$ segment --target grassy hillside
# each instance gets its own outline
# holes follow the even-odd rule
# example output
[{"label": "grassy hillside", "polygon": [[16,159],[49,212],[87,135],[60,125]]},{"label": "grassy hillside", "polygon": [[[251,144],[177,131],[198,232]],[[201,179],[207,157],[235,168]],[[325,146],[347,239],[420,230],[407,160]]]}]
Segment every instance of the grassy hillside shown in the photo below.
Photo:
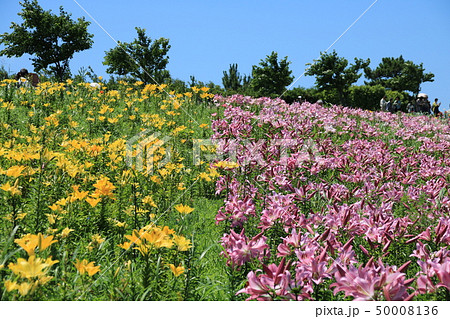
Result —
[{"label": "grassy hillside", "polygon": [[195,88],[184,94],[169,92],[168,87],[121,82],[117,89],[95,88],[85,83],[75,84],[70,81],[60,84],[42,83],[39,88],[16,88],[15,81],[5,80],[0,85],[0,242],[1,255],[0,260],[1,300],[228,300],[227,282],[218,241],[222,234],[213,222],[221,201],[214,194],[214,182],[220,174],[203,159],[214,149],[199,142],[195,146],[199,152],[194,161],[194,143],[211,135],[210,115],[216,111],[207,88]]},{"label": "grassy hillside", "polygon": [[95,88],[86,83],[43,83],[37,88],[17,88],[13,80],[3,80],[0,86],[0,300],[415,300],[449,300],[450,244],[450,127],[447,120],[418,115],[396,114],[305,103],[288,104],[280,100],[239,96],[221,97],[210,94],[207,88],[193,88],[182,95],[163,86],[120,82],[116,89]]}]

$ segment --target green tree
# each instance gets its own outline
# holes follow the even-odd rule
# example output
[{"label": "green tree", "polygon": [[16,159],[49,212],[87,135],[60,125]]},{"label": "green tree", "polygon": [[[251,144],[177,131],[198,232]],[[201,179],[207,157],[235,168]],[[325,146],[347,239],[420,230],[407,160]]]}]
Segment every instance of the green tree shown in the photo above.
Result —
[{"label": "green tree", "polygon": [[379,104],[382,97],[386,95],[386,89],[380,85],[376,85],[372,86],[365,85],[359,86],[354,85],[349,88],[348,97],[350,105],[360,108],[374,111],[379,110]]},{"label": "green tree", "polygon": [[387,57],[383,58],[381,63],[374,69],[367,67],[364,70],[366,78],[369,80],[366,84],[371,85],[375,85],[379,84],[389,89],[396,91],[409,91],[416,95],[420,92],[420,87],[423,82],[434,82],[434,74],[430,73],[425,73],[422,62],[419,66],[410,61],[406,61],[401,54],[399,58]]},{"label": "green tree", "polygon": [[75,21],[71,19],[71,14],[65,12],[61,5],[59,15],[55,15],[50,11],[44,11],[37,1],[24,0],[21,4],[23,8],[19,15],[23,20],[23,24],[19,24],[12,22],[10,29],[14,30],[10,33],[5,33],[0,35],[0,43],[6,47],[0,51],[0,56],[19,57],[25,54],[29,54],[33,56],[31,60],[36,72],[48,69],[58,80],[62,81],[70,76],[69,60],[73,57],[74,53],[91,48],[93,43],[93,35],[87,32],[87,28],[90,23],[83,18],[79,18]]},{"label": "green tree", "polygon": [[322,96],[323,91],[319,91],[317,88],[311,87],[313,88],[296,87],[289,90],[288,90],[284,93],[282,98],[288,103],[299,102],[307,101],[313,103],[320,99],[324,100],[323,94]]},{"label": "green tree", "polygon": [[268,55],[265,60],[261,60],[258,66],[252,66],[252,79],[250,84],[256,95],[272,97],[276,97],[282,94],[287,86],[291,84],[294,78],[291,75],[292,71],[288,68],[291,62],[287,62],[287,56],[279,62],[277,52],[272,52],[271,55]]},{"label": "green tree", "polygon": [[184,93],[188,91],[187,85],[183,80],[179,79],[170,78],[168,82],[168,83],[170,90],[173,90],[178,93]]},{"label": "green tree", "polygon": [[250,76],[241,76],[239,72],[238,71],[238,65],[236,64],[230,64],[229,71],[225,71],[223,72],[222,83],[226,91],[233,91],[237,92],[238,91],[243,87],[247,87],[250,82]]},{"label": "green tree", "polygon": [[4,80],[5,79],[9,78],[9,74],[8,73],[4,67],[3,65],[1,66],[0,67],[0,81]]},{"label": "green tree", "polygon": [[108,66],[106,73],[114,73],[120,76],[125,76],[130,75],[135,78],[140,80],[145,83],[162,83],[170,78],[169,72],[165,69],[169,61],[167,54],[170,48],[169,40],[164,38],[160,38],[154,41],[145,34],[145,29],[135,27],[138,36],[132,43],[123,43],[119,42],[118,46],[106,52],[103,64]]},{"label": "green tree", "polygon": [[398,96],[402,102],[402,107],[405,111],[408,101],[412,98],[406,93],[402,92],[390,90],[386,90],[382,85],[377,84],[372,86],[366,85],[356,86],[354,85],[350,87],[348,96],[349,98],[349,104],[355,107],[375,111],[381,110],[379,104],[382,97],[385,96],[388,100],[392,98],[394,101]]},{"label": "green tree", "polygon": [[308,68],[305,74],[311,76],[315,76],[316,80],[315,84],[320,90],[335,91],[337,94],[339,101],[328,101],[334,103],[340,102],[345,105],[348,91],[351,85],[357,81],[361,77],[360,70],[361,70],[369,65],[370,61],[369,59],[365,60],[356,58],[354,60],[354,64],[350,65],[347,59],[338,56],[335,50],[333,53],[321,54],[321,57],[312,64],[307,64]]}]

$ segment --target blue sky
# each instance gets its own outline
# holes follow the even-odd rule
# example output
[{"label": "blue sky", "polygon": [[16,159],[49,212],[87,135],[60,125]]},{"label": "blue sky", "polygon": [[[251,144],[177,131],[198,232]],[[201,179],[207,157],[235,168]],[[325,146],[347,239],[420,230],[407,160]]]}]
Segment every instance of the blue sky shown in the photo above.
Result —
[{"label": "blue sky", "polygon": [[[222,73],[233,63],[238,63],[241,74],[250,74],[252,66],[257,64],[274,50],[281,57],[288,56],[294,76],[298,78],[305,71],[305,64],[313,61],[326,49],[372,4],[375,0],[292,0],[276,1],[256,0],[162,1],[128,0],[77,0],[101,25],[116,40],[130,42],[136,37],[135,26],[143,27],[152,38],[164,37],[169,39],[171,45],[168,68],[173,77],[186,81],[193,75],[200,81],[221,84]],[[422,84],[422,91],[430,96],[430,100],[436,97],[442,102],[441,110],[449,109],[450,93],[450,1],[446,0],[379,0],[333,47],[339,55],[351,61],[355,58],[371,58],[371,68],[377,67],[383,57],[397,57],[401,55],[417,64],[423,63],[426,71],[435,73],[435,82]],[[46,10],[50,9],[57,14],[60,4],[76,18],[82,16],[92,22],[88,30],[95,35],[92,49],[76,54],[70,64],[72,73],[76,74],[81,67],[91,66],[98,75],[108,76],[102,63],[106,51],[115,46],[114,41],[72,0],[39,0],[40,5]],[[9,32],[10,23],[22,21],[17,14],[22,8],[17,0],[1,0],[0,33]],[[0,57],[0,64],[13,73],[24,67],[32,71],[31,61],[25,56],[21,58]],[[301,77],[294,86],[310,87],[314,85],[314,77]]]}]

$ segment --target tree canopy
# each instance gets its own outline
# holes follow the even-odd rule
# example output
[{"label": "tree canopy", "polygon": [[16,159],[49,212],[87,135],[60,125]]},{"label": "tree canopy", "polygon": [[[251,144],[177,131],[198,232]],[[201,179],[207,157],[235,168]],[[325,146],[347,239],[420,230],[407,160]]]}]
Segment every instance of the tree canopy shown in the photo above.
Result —
[{"label": "tree canopy", "polygon": [[339,97],[341,103],[345,104],[347,92],[351,85],[356,82],[361,77],[360,70],[368,66],[370,62],[370,59],[365,60],[357,58],[354,59],[354,64],[349,65],[348,60],[337,55],[336,51],[331,52],[333,53],[322,54],[318,60],[311,64],[307,64],[309,67],[305,74],[316,77],[316,81],[315,83],[318,88],[322,90],[335,90]]},{"label": "tree canopy", "polygon": [[161,38],[153,41],[150,37],[145,34],[146,30],[138,27],[135,27],[138,36],[132,43],[121,43],[120,41],[118,46],[106,52],[103,64],[108,66],[106,73],[114,73],[121,76],[129,75],[140,80],[145,83],[163,82],[170,77],[169,72],[165,69],[169,61],[167,54],[170,48],[169,39]]},{"label": "tree canopy", "polygon": [[277,52],[273,52],[260,62],[258,66],[254,65],[252,68],[252,76],[251,85],[256,94],[260,96],[265,96],[272,97],[281,95],[287,86],[292,83],[293,77],[291,76],[292,72],[288,67],[291,62],[287,61],[287,56],[283,59],[279,61]]},{"label": "tree canopy", "polygon": [[71,14],[65,12],[62,5],[59,10],[59,15],[55,15],[50,11],[44,11],[37,1],[24,0],[21,4],[23,8],[19,15],[23,20],[23,24],[12,23],[10,27],[12,33],[5,33],[0,35],[0,43],[6,47],[0,51],[0,55],[11,57],[20,57],[25,54],[30,54],[32,63],[37,72],[44,69],[48,69],[58,80],[62,81],[70,76],[69,60],[73,57],[74,53],[91,48],[93,43],[93,35],[87,32],[87,28],[90,23],[83,18],[79,18],[75,21],[71,19]]},{"label": "tree canopy", "polygon": [[238,71],[238,65],[236,64],[231,64],[228,71],[223,71],[222,83],[224,87],[227,91],[231,90],[236,91],[243,87],[248,85],[250,81],[250,77],[248,76],[241,76],[239,72]]},{"label": "tree canopy", "polygon": [[401,54],[399,58],[387,57],[383,58],[381,63],[374,69],[367,67],[364,70],[366,78],[369,80],[366,84],[371,85],[375,85],[379,84],[386,88],[397,91],[409,91],[416,95],[419,93],[421,84],[425,82],[434,82],[434,74],[430,73],[425,73],[422,62],[419,66],[410,61],[406,61]]}]

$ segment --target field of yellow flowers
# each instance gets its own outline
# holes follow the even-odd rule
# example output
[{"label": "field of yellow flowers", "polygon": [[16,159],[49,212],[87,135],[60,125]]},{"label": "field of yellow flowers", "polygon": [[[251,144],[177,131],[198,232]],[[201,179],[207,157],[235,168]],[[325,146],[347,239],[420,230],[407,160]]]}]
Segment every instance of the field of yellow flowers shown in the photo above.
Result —
[{"label": "field of yellow flowers", "polygon": [[[17,87],[14,80],[3,80],[0,87],[0,300],[189,300],[226,299],[226,282],[225,267],[220,259],[219,234],[214,225],[214,216],[221,203],[214,196],[214,184],[220,173],[205,161],[193,158],[193,141],[210,136],[210,115],[218,111],[210,101],[212,97],[207,88],[194,88],[184,93],[171,92],[169,87],[136,83],[118,82],[115,89],[105,87],[95,88],[86,83],[42,83],[36,88]],[[199,150],[204,154],[215,152],[211,147],[202,145]]]}]

